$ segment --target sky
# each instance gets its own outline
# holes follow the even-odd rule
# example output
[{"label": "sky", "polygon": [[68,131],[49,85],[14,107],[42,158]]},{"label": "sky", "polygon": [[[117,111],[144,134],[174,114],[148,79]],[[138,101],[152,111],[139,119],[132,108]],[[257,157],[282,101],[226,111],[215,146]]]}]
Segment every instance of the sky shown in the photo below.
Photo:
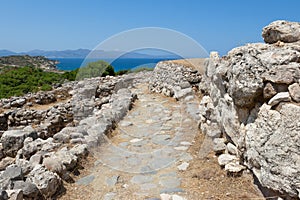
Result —
[{"label": "sky", "polygon": [[292,21],[300,21],[300,0],[216,0],[212,1],[204,0],[101,0],[1,0],[0,22],[1,26],[0,33],[0,48],[18,52],[27,51],[35,49],[52,50],[60,50],[84,48],[92,49],[107,38],[126,30],[145,27],[158,27],[172,29],[187,35],[196,41],[208,51],[218,51],[221,55],[225,54],[234,47],[254,42],[263,42],[261,35],[262,28],[273,21],[282,19]]}]

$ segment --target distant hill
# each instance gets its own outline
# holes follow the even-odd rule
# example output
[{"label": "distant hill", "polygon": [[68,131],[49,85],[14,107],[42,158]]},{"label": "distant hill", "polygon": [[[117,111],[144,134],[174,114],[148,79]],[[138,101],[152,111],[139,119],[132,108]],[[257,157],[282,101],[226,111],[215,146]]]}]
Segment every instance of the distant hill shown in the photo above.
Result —
[{"label": "distant hill", "polygon": [[175,58],[173,59],[179,58],[179,57],[172,55],[168,56],[164,55],[151,55],[133,52],[125,53],[127,52],[113,51],[106,51],[100,50],[92,51],[88,49],[67,50],[59,51],[48,51],[40,50],[36,49],[38,50],[34,50],[26,52],[20,52],[20,53],[7,50],[0,50],[0,57],[3,56],[21,55],[38,56],[43,56],[49,58],[84,58],[88,56],[88,54],[90,58],[117,58],[121,55],[122,58],[147,58],[145,59],[152,58]]},{"label": "distant hill", "polygon": [[50,71],[56,70],[56,64],[58,64],[58,61],[53,60],[49,60],[49,59],[43,56],[38,56],[18,55],[14,55],[12,56],[6,56],[0,57],[0,69],[7,66],[14,67],[20,67],[29,66],[38,67],[45,70]]},{"label": "distant hill", "polygon": [[26,54],[32,56],[44,56],[48,58],[83,58],[87,56],[90,52],[90,50],[86,49],[79,49],[75,50],[71,50],[57,51],[52,51],[36,50],[28,51],[30,52],[20,53],[21,54]]},{"label": "distant hill", "polygon": [[7,50],[0,50],[0,56],[5,56],[16,55],[17,53]]}]

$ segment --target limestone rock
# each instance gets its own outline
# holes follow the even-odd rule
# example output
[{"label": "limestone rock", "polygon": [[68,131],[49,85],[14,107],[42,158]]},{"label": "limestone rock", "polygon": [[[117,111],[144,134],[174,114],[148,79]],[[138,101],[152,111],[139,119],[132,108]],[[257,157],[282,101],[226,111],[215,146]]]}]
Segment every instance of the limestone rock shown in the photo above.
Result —
[{"label": "limestone rock", "polygon": [[183,171],[187,170],[188,166],[189,168],[189,163],[185,162],[184,162],[178,166],[177,167],[179,171]]},{"label": "limestone rock", "polygon": [[70,151],[73,155],[77,156],[79,160],[83,159],[84,158],[88,155],[89,151],[88,153],[88,148],[87,144],[78,144],[76,145],[70,149]]},{"label": "limestone rock", "polygon": [[15,157],[17,153],[17,151],[23,147],[23,143],[28,134],[27,132],[23,131],[16,130],[12,130],[10,131],[5,131],[2,136],[1,139],[2,144],[3,148],[3,153],[4,151],[5,155],[12,157]]},{"label": "limestone rock", "polygon": [[0,114],[0,131],[6,131],[8,128],[8,116],[4,114]]},{"label": "limestone rock", "polygon": [[291,96],[290,98],[289,92],[282,92],[277,94],[269,100],[268,104],[272,106],[279,104],[281,102],[287,102],[291,101]]},{"label": "limestone rock", "polygon": [[218,161],[219,165],[223,166],[231,162],[236,161],[238,160],[236,156],[227,154],[222,154],[218,157]]},{"label": "limestone rock", "polygon": [[3,200],[7,200],[8,199],[8,195],[6,191],[0,188],[0,199]]},{"label": "limestone rock", "polygon": [[178,100],[183,98],[187,96],[192,93],[192,86],[200,82],[201,78],[201,73],[189,66],[185,66],[181,64],[169,62],[159,62],[154,69],[153,74],[150,80],[149,87],[150,91],[155,92],[161,93],[167,96],[173,96]]},{"label": "limestone rock", "polygon": [[181,89],[179,86],[179,89],[175,89],[174,92],[174,98],[176,98],[178,100],[185,98],[187,96],[192,94],[192,88],[187,88]]},{"label": "limestone rock", "polygon": [[269,99],[276,95],[277,93],[276,89],[274,87],[271,83],[268,82],[265,86],[263,90],[263,95],[265,99]]},{"label": "limestone rock", "polygon": [[297,82],[300,78],[300,64],[292,62],[287,65],[281,65],[275,66],[271,69],[262,74],[262,78],[266,81],[279,84],[286,84],[288,85],[294,82]]},{"label": "limestone rock", "polygon": [[238,150],[236,146],[231,143],[228,143],[226,146],[227,151],[231,154],[233,155],[237,155],[238,154]]},{"label": "limestone rock", "polygon": [[19,189],[22,190],[24,198],[27,199],[38,199],[38,197],[40,193],[37,187],[33,183],[29,182],[19,181],[15,181],[14,184],[14,188],[12,189],[17,190]]},{"label": "limestone rock", "polygon": [[225,170],[232,173],[236,173],[240,172],[245,169],[246,169],[245,166],[240,165],[238,162],[229,162],[229,163],[225,165]]},{"label": "limestone rock", "polygon": [[215,138],[214,140],[213,138],[213,143],[214,147],[213,145],[213,150],[217,153],[221,153],[226,149],[225,140],[224,138]]},{"label": "limestone rock", "polygon": [[46,170],[43,166],[39,165],[37,165],[29,174],[26,181],[28,180],[29,181],[36,185],[37,187],[45,198],[50,198],[60,189],[62,182],[58,175],[57,174]]},{"label": "limestone rock", "polygon": [[[299,103],[300,55],[300,23],[277,21],[264,28],[263,35],[266,42],[272,44],[264,44],[260,43],[250,44],[232,49],[227,55],[220,58],[216,53],[212,53],[209,60],[206,64],[206,71],[199,86],[202,92],[209,97],[203,98],[200,107],[201,120],[200,125],[202,132],[206,135],[211,125],[217,125],[221,133],[228,138],[232,144],[228,144],[226,152],[235,155],[221,155],[218,159],[220,163],[233,171],[238,171],[245,164],[253,171],[262,185],[293,197],[297,197],[299,189],[298,183],[299,165],[299,133],[299,105],[294,103]],[[243,156],[244,163],[240,163],[236,156]],[[210,102],[205,103],[209,98]]]},{"label": "limestone rock", "polygon": [[202,132],[208,136],[212,138],[217,138],[221,136],[221,132],[220,127],[217,123],[213,123],[209,125],[205,124],[202,126],[201,127]]},{"label": "limestone rock", "polygon": [[300,23],[296,22],[291,22],[280,20],[279,20],[271,23],[263,29],[263,31],[262,35],[266,43],[270,43],[271,44],[280,41],[288,43],[296,42],[300,40]]},{"label": "limestone rock", "polygon": [[300,136],[299,132],[300,106],[287,103],[282,105],[278,111],[275,110],[271,110],[270,106],[265,104],[261,107],[255,122],[246,126],[246,150],[245,155],[247,166],[252,169],[254,173],[258,178],[262,185],[266,187],[271,188],[278,191],[287,193],[292,196],[297,196],[298,194],[300,177],[296,174],[300,174],[299,149]]},{"label": "limestone rock", "polygon": [[17,190],[6,190],[8,197],[9,200],[23,200],[23,191],[19,189]]},{"label": "limestone rock", "polygon": [[5,170],[6,167],[14,163],[15,159],[11,157],[6,157],[0,161],[0,171]]},{"label": "limestone rock", "polygon": [[295,83],[293,84],[288,87],[289,93],[293,100],[298,103],[300,102],[300,85],[297,83]]},{"label": "limestone rock", "polygon": [[22,168],[18,166],[13,164],[13,165],[8,166],[5,170],[1,175],[2,180],[3,179],[18,180],[22,180],[24,176],[22,170]]}]

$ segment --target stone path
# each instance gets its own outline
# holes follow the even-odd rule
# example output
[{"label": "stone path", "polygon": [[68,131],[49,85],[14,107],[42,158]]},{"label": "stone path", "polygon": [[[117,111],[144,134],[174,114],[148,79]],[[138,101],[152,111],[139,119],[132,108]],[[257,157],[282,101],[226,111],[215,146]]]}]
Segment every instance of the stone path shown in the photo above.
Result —
[{"label": "stone path", "polygon": [[[189,165],[189,161],[194,158],[187,151],[189,146],[193,144],[195,136],[198,132],[197,124],[190,114],[197,116],[195,107],[197,103],[193,101],[191,97],[187,98],[190,102],[180,103],[171,98],[167,98],[158,94],[148,94],[147,84],[142,84],[132,90],[139,96],[133,108],[121,122],[112,134],[113,136],[104,144],[93,152],[93,156],[97,159],[87,176],[83,177],[76,182],[77,188],[85,187],[83,192],[91,199],[168,199],[169,196],[175,199],[183,199],[183,194],[184,190],[181,187],[181,179],[178,174],[180,170],[186,170]],[[72,195],[68,194],[71,200]]]}]

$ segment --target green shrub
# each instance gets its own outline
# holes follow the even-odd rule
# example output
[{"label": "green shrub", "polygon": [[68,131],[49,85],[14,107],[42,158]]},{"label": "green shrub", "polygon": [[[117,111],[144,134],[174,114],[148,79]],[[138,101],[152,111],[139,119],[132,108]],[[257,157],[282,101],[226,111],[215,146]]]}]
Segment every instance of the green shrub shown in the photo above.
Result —
[{"label": "green shrub", "polygon": [[52,90],[52,89],[51,85],[47,84],[45,84],[41,86],[41,90],[44,91],[48,91]]},{"label": "green shrub", "polygon": [[[55,83],[63,83],[66,79],[70,80],[66,76],[66,75],[58,73],[50,72],[44,72],[42,69],[34,67],[19,67],[21,68],[6,67],[5,70],[0,73],[0,98],[8,98],[12,96],[20,96],[25,94],[29,92],[36,92],[40,90],[48,91],[52,89],[51,85]],[[75,72],[70,72],[70,78],[73,78],[73,73]]]},{"label": "green shrub", "polygon": [[81,80],[85,78],[97,77],[101,76],[103,77],[109,75],[114,76],[115,74],[113,66],[112,66],[108,63],[102,60],[98,61],[89,63],[85,66],[79,69],[78,73],[77,74],[77,80]]},{"label": "green shrub", "polygon": [[130,73],[130,70],[122,70],[118,71],[114,74],[117,75],[121,75],[125,74]]}]

